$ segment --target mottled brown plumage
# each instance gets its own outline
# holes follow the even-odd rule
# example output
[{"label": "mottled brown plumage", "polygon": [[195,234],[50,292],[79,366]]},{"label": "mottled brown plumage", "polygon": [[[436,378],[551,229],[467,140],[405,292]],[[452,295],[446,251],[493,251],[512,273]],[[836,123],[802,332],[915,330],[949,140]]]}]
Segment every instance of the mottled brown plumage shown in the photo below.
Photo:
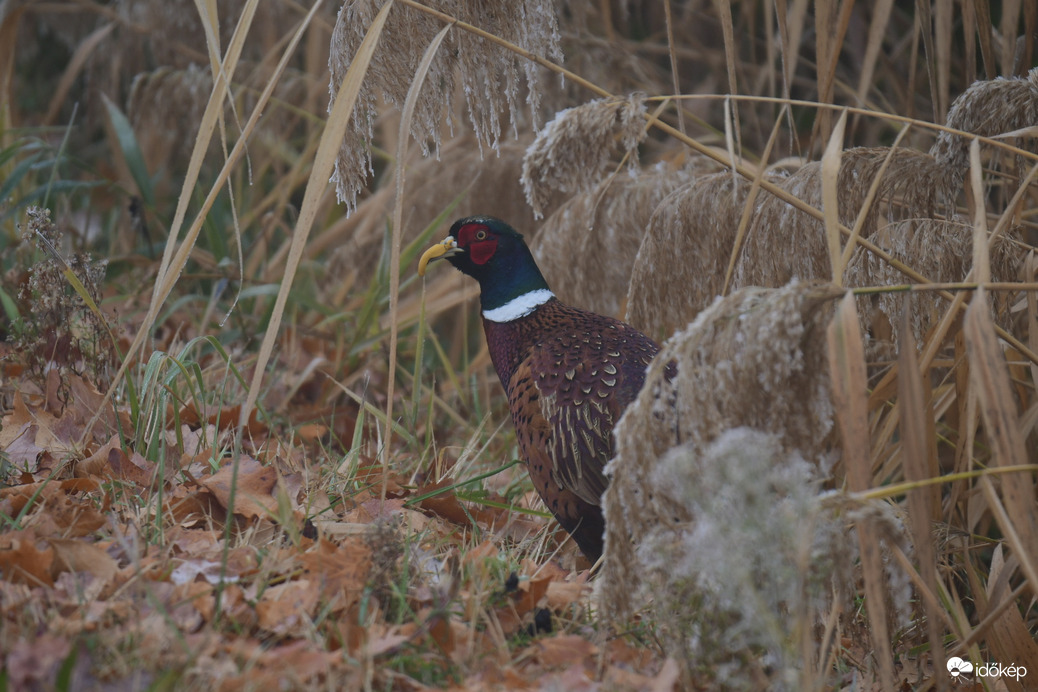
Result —
[{"label": "mottled brown plumage", "polygon": [[420,274],[429,260],[443,256],[460,270],[480,281],[484,330],[491,358],[506,392],[522,458],[527,464],[534,486],[555,517],[589,559],[597,560],[603,549],[604,522],[600,505],[607,482],[603,469],[614,453],[613,428],[644,382],[646,368],[659,349],[655,342],[623,322],[562,304],[550,292],[521,236],[501,221],[488,217],[474,217],[455,222],[447,241],[428,250],[420,264]]}]

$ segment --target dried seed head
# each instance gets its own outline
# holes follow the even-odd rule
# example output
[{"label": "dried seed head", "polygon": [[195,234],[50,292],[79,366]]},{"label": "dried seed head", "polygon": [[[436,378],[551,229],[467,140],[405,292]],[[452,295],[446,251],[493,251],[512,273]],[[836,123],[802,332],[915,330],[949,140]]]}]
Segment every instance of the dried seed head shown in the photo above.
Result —
[{"label": "dried seed head", "polygon": [[[1014,77],[975,82],[954,101],[948,113],[947,122],[948,127],[984,136],[991,137],[1021,129],[1038,125],[1038,68],[1033,68],[1025,78]],[[941,131],[930,153],[945,169],[950,178],[949,185],[956,188],[960,186],[969,168],[969,138]],[[1033,148],[1033,139],[1029,143]]]},{"label": "dried seed head", "polygon": [[[62,394],[68,394],[68,374],[89,372],[97,384],[106,384],[116,357],[101,317],[90,309],[65,276],[65,264],[54,253],[64,254],[61,233],[51,219],[49,210],[31,206],[26,212],[26,221],[23,231],[23,242],[35,244],[41,252],[40,257],[29,269],[29,279],[21,288],[19,298],[26,307],[24,317],[14,329],[16,347],[24,354],[29,372],[41,383],[49,370],[57,370]],[[100,303],[101,287],[107,265],[106,261],[94,261],[87,255],[66,255],[65,261],[96,305]]]},{"label": "dried seed head", "polygon": [[171,163],[185,165],[192,149],[184,142],[192,142],[195,138],[213,86],[211,72],[192,64],[186,69],[180,70],[162,67],[150,72],[140,73],[133,79],[127,105],[127,114],[141,145],[141,150],[147,158],[148,170],[165,170],[171,168]]},{"label": "dried seed head", "polygon": [[[497,146],[502,133],[501,113],[509,112],[514,127],[523,118],[519,87],[525,79],[529,104],[535,119],[538,106],[538,69],[536,64],[466,31],[450,30],[432,63],[414,112],[410,130],[426,155],[439,150],[446,104],[454,104],[463,93],[471,124],[481,145]],[[374,54],[351,121],[353,125],[342,143],[333,176],[339,198],[353,210],[368,175],[372,173],[370,146],[379,101],[402,106],[426,47],[442,27],[442,22],[414,9],[398,5],[392,8]],[[488,31],[542,57],[560,61],[558,28],[553,4],[542,0],[520,0],[508,3],[476,3],[459,0],[440,0],[428,3],[433,8]],[[330,91],[333,100],[362,39],[383,4],[382,0],[360,0],[343,5],[333,32],[330,59],[331,76]]]},{"label": "dried seed head", "polygon": [[[891,224],[873,236],[873,241],[897,259],[933,281],[941,283],[964,281],[972,266],[973,225],[968,218],[958,215],[949,219],[934,218],[908,219]],[[936,292],[921,292],[910,296],[901,292],[888,292],[858,298],[858,307],[864,332],[870,335],[870,357],[892,358],[900,341],[901,315],[908,305],[913,335],[918,346],[922,349],[926,333],[946,311],[948,303]],[[859,247],[852,255],[846,274],[847,285],[855,287],[897,285],[915,281],[868,250]],[[1015,230],[1006,236],[997,239],[991,253],[992,281],[1017,281],[1026,250],[1016,240],[1020,230]],[[1016,293],[992,293],[996,318],[1001,325],[1008,327],[1011,321],[1010,306],[1015,300]],[[882,338],[888,331],[891,339]]]},{"label": "dried seed head", "polygon": [[645,136],[645,116],[644,95],[634,94],[628,98],[614,98],[597,100],[559,112],[541,131],[526,153],[521,180],[529,203],[538,217],[542,216],[546,200],[557,190],[571,193],[588,191],[600,181],[609,168],[615,152],[630,154],[629,165],[633,168],[637,162],[637,145]]},{"label": "dried seed head", "polygon": [[[711,305],[690,325],[669,339],[648,369],[646,383],[615,429],[618,453],[606,470],[612,477],[603,499],[606,522],[606,552],[599,588],[605,615],[620,619],[654,599],[654,612],[671,636],[666,643],[669,655],[692,666],[701,654],[714,663],[746,646],[763,646],[784,657],[782,644],[735,633],[745,631],[734,596],[758,591],[767,597],[742,600],[770,606],[755,616],[786,622],[782,601],[805,594],[796,588],[832,571],[824,561],[829,536],[841,533],[822,517],[815,481],[826,477],[831,459],[833,420],[824,332],[838,291],[825,284],[794,283],[780,289],[745,288]],[[769,565],[754,574],[784,574],[782,590],[771,592],[754,577],[723,585],[720,571],[744,572],[753,562]],[[757,528],[743,532],[744,520],[730,522],[710,516],[723,491]],[[735,554],[713,569],[703,567],[697,556],[703,543],[726,535],[715,547]],[[697,628],[717,626],[728,615],[732,628],[697,641]],[[791,558],[805,539],[811,547],[809,563],[801,566]],[[759,540],[763,526],[768,526],[777,552],[769,557]],[[814,536],[797,522],[812,515],[819,517]],[[677,373],[668,380],[666,369],[671,362]],[[709,479],[701,490],[698,479]],[[715,644],[722,650],[702,649]]]},{"label": "dried seed head", "polygon": [[627,299],[627,322],[650,335],[667,335],[689,323],[721,293],[738,226],[750,187],[748,183],[728,171],[702,176],[674,191],[660,202],[649,221],[645,237],[633,266]]},{"label": "dried seed head", "polygon": [[646,233],[645,229],[656,206],[665,195],[690,179],[692,172],[683,170],[675,171],[662,165],[633,177],[623,176],[610,178],[591,190],[572,197],[543,223],[532,248],[539,265],[557,296],[565,302],[581,306],[598,313],[617,316],[621,313],[632,268]]},{"label": "dried seed head", "polygon": [[[853,226],[865,202],[871,185],[889,155],[891,159],[882,177],[861,233],[866,239],[886,225],[904,219],[936,217],[940,212],[949,213],[955,193],[948,188],[944,168],[929,155],[909,150],[882,148],[855,148],[843,152],[837,186],[840,222],[849,227]],[[734,286],[781,286],[793,279],[831,279],[831,267],[823,222],[800,211],[775,196],[765,195],[753,218],[735,273]],[[816,162],[805,165],[780,185],[795,196],[817,208],[821,208],[821,165]]]}]

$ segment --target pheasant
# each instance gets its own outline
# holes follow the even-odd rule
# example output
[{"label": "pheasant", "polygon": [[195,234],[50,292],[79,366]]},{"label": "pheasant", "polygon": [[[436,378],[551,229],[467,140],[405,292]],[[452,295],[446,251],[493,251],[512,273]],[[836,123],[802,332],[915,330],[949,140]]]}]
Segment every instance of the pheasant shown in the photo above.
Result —
[{"label": "pheasant", "polygon": [[603,467],[614,454],[613,427],[642,387],[647,367],[660,348],[652,339],[621,321],[563,304],[551,292],[522,236],[502,220],[487,216],[474,216],[455,221],[446,239],[428,249],[419,260],[418,273],[423,276],[430,261],[444,259],[479,283],[483,328],[493,364],[506,393],[521,457],[542,500],[589,560],[595,563],[602,554],[605,524],[600,501],[607,484]]}]

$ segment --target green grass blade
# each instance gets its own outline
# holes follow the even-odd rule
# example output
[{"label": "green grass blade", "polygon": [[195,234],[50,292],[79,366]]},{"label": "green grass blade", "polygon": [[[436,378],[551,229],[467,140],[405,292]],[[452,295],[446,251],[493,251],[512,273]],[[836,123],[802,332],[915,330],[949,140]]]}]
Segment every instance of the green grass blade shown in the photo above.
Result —
[{"label": "green grass blade", "polygon": [[132,126],[127,118],[115,104],[106,96],[102,93],[102,98],[114,133],[116,137],[125,162],[146,206],[150,208],[154,207],[155,197],[151,179],[148,173],[141,149]]}]

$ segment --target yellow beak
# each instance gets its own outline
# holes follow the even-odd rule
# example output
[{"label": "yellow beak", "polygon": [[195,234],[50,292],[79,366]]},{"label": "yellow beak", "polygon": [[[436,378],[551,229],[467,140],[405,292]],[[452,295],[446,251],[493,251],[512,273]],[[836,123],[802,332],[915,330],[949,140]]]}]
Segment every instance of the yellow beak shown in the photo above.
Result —
[{"label": "yellow beak", "polygon": [[432,246],[424,252],[419,261],[418,268],[418,276],[424,276],[427,266],[429,262],[456,254],[461,251],[454,240],[453,236],[447,236],[442,242]]}]

